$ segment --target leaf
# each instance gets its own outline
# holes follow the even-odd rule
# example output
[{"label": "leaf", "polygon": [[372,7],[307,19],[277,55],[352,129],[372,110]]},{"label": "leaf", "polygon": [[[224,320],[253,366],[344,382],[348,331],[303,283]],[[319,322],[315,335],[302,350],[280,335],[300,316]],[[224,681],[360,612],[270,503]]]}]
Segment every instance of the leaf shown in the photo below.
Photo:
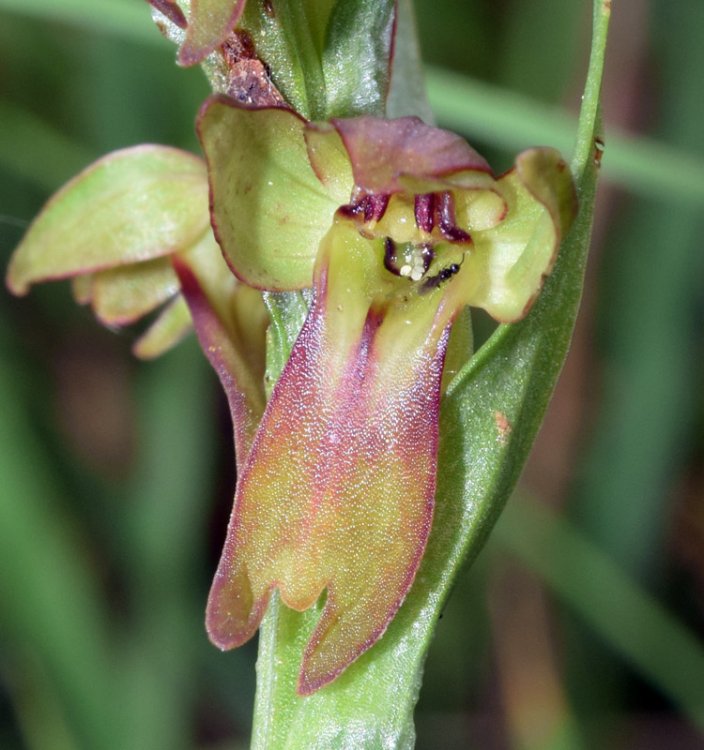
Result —
[{"label": "leaf", "polygon": [[417,31],[417,25],[412,0],[398,0],[397,5],[396,31],[393,49],[391,75],[385,113],[387,117],[418,116],[427,124],[434,124],[433,113],[428,102],[424,81],[423,68]]},{"label": "leaf", "polygon": [[205,232],[208,223],[206,174],[203,162],[189,153],[166,147],[147,145],[117,151],[97,161],[68,183],[52,197],[34,221],[12,257],[7,274],[7,285],[14,294],[25,294],[33,283],[100,271],[161,257],[189,247]]},{"label": "leaf", "polygon": [[704,650],[700,638],[675,617],[645,589],[603,548],[593,543],[591,536],[557,514],[518,491],[497,525],[495,535],[501,546],[532,570],[602,638],[675,703],[700,731],[704,733],[704,710],[701,699],[704,692]]},{"label": "leaf", "polygon": [[390,83],[391,68],[390,64],[396,15],[396,2],[392,0],[338,0],[332,14],[323,57],[323,70],[326,91],[325,108],[325,117],[339,116],[349,117],[359,114],[383,114]]}]

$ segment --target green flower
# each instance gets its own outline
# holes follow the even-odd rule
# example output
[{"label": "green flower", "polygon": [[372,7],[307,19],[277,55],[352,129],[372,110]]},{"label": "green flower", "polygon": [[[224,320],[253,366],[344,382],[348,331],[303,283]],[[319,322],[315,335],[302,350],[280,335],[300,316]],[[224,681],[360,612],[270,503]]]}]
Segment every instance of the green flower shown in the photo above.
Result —
[{"label": "green flower", "polygon": [[452,323],[466,305],[480,306],[504,323],[518,320],[529,311],[576,211],[575,193],[568,168],[554,149],[534,149],[520,154],[512,171],[495,180],[487,163],[459,137],[411,118],[390,120],[366,117],[311,124],[287,108],[245,108],[224,97],[213,97],[200,112],[199,131],[208,164],[213,228],[230,267],[244,284],[260,289],[289,290],[314,286],[310,313],[263,415],[249,454],[242,462],[227,539],[208,603],[207,624],[211,639],[222,648],[236,647],[254,635],[274,588],[289,607],[303,611],[325,595],[324,610],[304,653],[298,689],[304,695],[328,683],[380,638],[411,587],[431,528],[434,501],[442,370]]},{"label": "green flower", "polygon": [[229,270],[216,243],[209,223],[207,173],[204,162],[191,154],[163,146],[145,145],[114,152],[95,162],[56,193],[33,222],[11,259],[7,275],[7,285],[14,294],[24,295],[34,283],[71,278],[76,301],[91,305],[99,321],[112,328],[128,325],[157,310],[157,318],[136,343],[133,350],[140,358],[154,358],[172,346],[194,326],[204,352],[220,376],[233,414],[237,455],[246,455],[266,401],[263,386],[265,331],[268,320],[260,294],[238,282]]},{"label": "green flower", "polygon": [[[519,154],[514,169],[496,180],[485,160],[459,137],[412,118],[386,120],[366,116],[312,124],[285,107],[247,108],[226,97],[213,97],[201,111],[199,131],[207,161],[166,147],[144,146],[117,152],[99,160],[58,192],[35,220],[11,260],[7,280],[10,290],[22,295],[36,282],[70,277],[77,300],[92,305],[99,320],[111,326],[128,324],[162,306],[160,316],[135,347],[140,356],[154,356],[176,342],[193,323],[201,345],[227,392],[233,418],[239,477],[232,517],[206,611],[209,637],[222,649],[240,645],[255,633],[274,588],[288,606],[303,611],[325,595],[323,612],[304,654],[298,690],[306,695],[326,684],[380,638],[413,583],[431,529],[436,481],[439,409],[444,365],[452,324],[467,304],[482,307],[499,320],[513,322],[526,314],[554,260],[559,244],[575,213],[575,195],[569,171],[554,149],[535,149]],[[264,347],[267,318],[259,290],[290,290],[313,287],[311,310],[267,406],[264,397]]]}]

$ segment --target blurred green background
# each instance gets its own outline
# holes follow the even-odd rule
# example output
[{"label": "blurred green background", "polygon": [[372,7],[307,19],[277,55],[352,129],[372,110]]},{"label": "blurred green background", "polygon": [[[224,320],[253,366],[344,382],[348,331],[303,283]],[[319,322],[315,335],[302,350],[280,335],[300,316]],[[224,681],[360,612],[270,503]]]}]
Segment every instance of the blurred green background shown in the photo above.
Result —
[{"label": "blurred green background", "polygon": [[[436,631],[417,714],[418,749],[704,748],[704,403],[702,398],[704,238],[704,3],[700,0],[616,0],[604,95],[607,141],[591,266],[572,352],[521,486],[484,552],[458,586]],[[222,655],[207,643],[202,623],[205,598],[224,533],[234,484],[230,420],[216,380],[191,339],[154,364],[136,363],[129,354],[135,331],[105,331],[71,301],[67,284],[43,286],[21,301],[0,291],[0,748],[43,750],[135,748],[146,750],[246,748],[253,700],[255,645]],[[30,220],[53,191],[90,161],[113,149],[144,141],[197,149],[192,119],[208,88],[200,71],[175,68],[174,50],[154,29],[144,0],[0,0],[0,257],[3,267]],[[464,133],[501,171],[521,147],[546,143],[570,152],[589,43],[591,3],[583,0],[416,0],[431,101],[439,123]],[[477,316],[477,334],[486,335],[489,323]]]}]

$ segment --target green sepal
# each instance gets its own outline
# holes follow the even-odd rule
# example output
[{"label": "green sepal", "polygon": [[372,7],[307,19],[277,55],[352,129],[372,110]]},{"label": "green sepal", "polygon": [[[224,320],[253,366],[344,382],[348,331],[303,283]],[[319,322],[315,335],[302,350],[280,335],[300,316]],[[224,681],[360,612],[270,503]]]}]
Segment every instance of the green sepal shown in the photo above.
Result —
[{"label": "green sepal", "polygon": [[269,290],[290,290],[311,286],[315,259],[320,241],[330,226],[338,204],[329,196],[310,165],[304,137],[305,121],[289,109],[281,108],[253,109],[238,105],[228,97],[216,96],[206,102],[199,117],[198,131],[208,164],[212,198],[212,225],[226,258],[237,276],[248,285]]},{"label": "green sepal", "polygon": [[502,322],[514,322],[524,317],[532,305],[554,264],[560,244],[576,215],[577,203],[574,185],[569,168],[557,151],[548,148],[530,149],[516,157],[516,168],[498,180],[496,188],[508,206],[505,218],[493,227],[473,233],[473,246],[465,258],[461,274],[466,281],[465,290],[467,304],[483,308],[493,317]]},{"label": "green sepal", "polygon": [[79,304],[90,304],[97,319],[105,325],[126,325],[139,319],[178,293],[179,288],[177,280],[168,258],[157,258],[146,262],[102,271],[87,277],[81,277],[79,284],[73,279],[74,296]]},{"label": "green sepal", "polygon": [[162,257],[190,247],[206,230],[208,225],[206,172],[202,160],[186,152],[162,146],[144,145],[113,152],[94,163],[58,191],[49,201],[32,224],[12,257],[7,274],[7,284],[12,293],[24,295],[34,283],[96,272]]}]

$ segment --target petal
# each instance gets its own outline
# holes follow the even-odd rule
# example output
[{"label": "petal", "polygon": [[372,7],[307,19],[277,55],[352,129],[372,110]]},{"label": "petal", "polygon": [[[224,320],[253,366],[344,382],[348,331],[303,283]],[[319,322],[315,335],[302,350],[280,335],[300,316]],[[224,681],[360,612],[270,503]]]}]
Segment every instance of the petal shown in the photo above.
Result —
[{"label": "petal", "polygon": [[14,294],[25,294],[33,283],[93,272],[164,256],[188,247],[204,232],[208,225],[206,172],[203,161],[188,153],[163,146],[146,145],[115,152],[99,160],[73,179],[53,196],[32,224],[13,256],[8,269],[7,285]]},{"label": "petal", "polygon": [[192,329],[192,322],[190,313],[183,297],[179,295],[164,307],[157,318],[141,337],[136,341],[132,348],[133,354],[141,359],[148,360],[154,359],[160,356],[178,343]]},{"label": "petal", "polygon": [[496,227],[472,233],[474,244],[466,256],[459,275],[462,281],[465,304],[483,308],[496,319],[502,322],[513,322],[525,316],[539,292],[545,277],[551,270],[560,244],[576,213],[576,195],[569,169],[556,150],[544,148],[526,151],[517,158],[515,169],[500,179],[496,185],[509,206],[506,217]]},{"label": "petal", "polygon": [[233,100],[220,96],[209,99],[200,112],[198,130],[209,167],[211,194],[212,224],[224,254],[237,276],[249,285],[257,288],[279,290],[303,288],[311,285],[317,247],[329,227],[338,204],[329,196],[310,165],[303,135],[305,121],[289,109],[281,108],[252,109],[237,105]]},{"label": "petal", "polygon": [[369,116],[363,116],[347,119],[332,119],[332,126],[320,124],[316,125],[321,135],[334,128],[341,138],[352,165],[355,185],[367,193],[426,192],[445,189],[453,185],[465,187],[490,187],[493,183],[490,168],[486,161],[459,136],[444,130],[427,125],[417,117],[406,117],[390,120]]},{"label": "petal", "polygon": [[178,281],[167,258],[158,258],[147,262],[99,272],[91,276],[90,300],[97,319],[107,325],[125,325],[133,322],[150,312],[180,291]]},{"label": "petal", "polygon": [[299,611],[308,608],[326,591],[324,611],[305,651],[298,691],[307,695],[327,683],[380,638],[411,586],[429,534],[434,502],[440,382],[451,311],[442,304],[442,295],[394,295],[406,282],[384,271],[386,279],[380,279],[378,269],[383,268],[381,242],[376,248],[345,223],[338,223],[324,240],[317,268],[314,302],[308,318],[267,407],[250,454],[241,473],[224,551],[211,591],[207,613],[207,627],[212,641],[224,649],[239,645],[254,635],[273,589],[278,588],[285,604]]},{"label": "petal", "polygon": [[191,0],[190,7],[190,13],[185,37],[178,56],[178,63],[184,66],[191,66],[199,63],[220,45],[224,42],[239,21],[244,10],[246,0]]},{"label": "petal", "polygon": [[577,214],[578,204],[575,186],[568,165],[556,149],[545,147],[526,150],[516,157],[516,171],[521,181],[534,197],[538,201],[550,212],[560,237],[565,236]]},{"label": "petal", "polygon": [[327,191],[333,201],[339,206],[345,205],[350,201],[351,193],[351,188],[354,182],[352,170],[348,154],[341,139],[335,130],[324,124],[316,123],[306,123],[304,133],[309,161],[316,175]]},{"label": "petal", "polygon": [[86,274],[81,276],[77,276],[71,279],[71,284],[72,294],[76,303],[80,305],[85,305],[91,302],[93,294],[93,284],[94,276],[91,274]]}]

